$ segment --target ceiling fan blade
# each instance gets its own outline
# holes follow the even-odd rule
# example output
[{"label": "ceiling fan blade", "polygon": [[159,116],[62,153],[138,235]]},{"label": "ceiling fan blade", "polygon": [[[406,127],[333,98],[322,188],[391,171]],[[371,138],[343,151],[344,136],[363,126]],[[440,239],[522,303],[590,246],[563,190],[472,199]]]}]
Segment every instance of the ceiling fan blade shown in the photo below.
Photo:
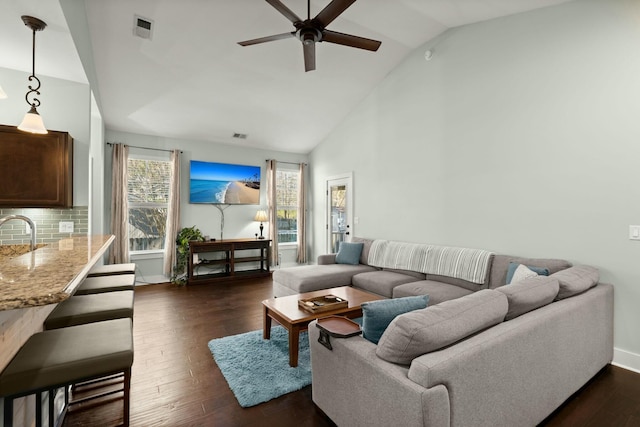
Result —
[{"label": "ceiling fan blade", "polygon": [[292,11],[279,0],[266,0],[267,2],[293,23],[296,24],[303,21]]},{"label": "ceiling fan blade", "polygon": [[316,69],[315,60],[315,42],[309,41],[307,42],[303,42],[304,61],[305,65],[305,72],[311,71]]},{"label": "ceiling fan blade", "polygon": [[333,0],[330,4],[325,7],[314,19],[316,21],[324,28],[330,24],[334,20],[352,4],[357,0]]},{"label": "ceiling fan blade", "polygon": [[346,34],[328,30],[324,30],[322,33],[322,41],[353,47],[373,51],[377,51],[382,42],[362,37]]},{"label": "ceiling fan blade", "polygon": [[286,33],[269,36],[255,39],[238,42],[238,44],[242,46],[247,46],[267,42],[279,40],[292,37],[295,37],[295,31],[290,33]]}]

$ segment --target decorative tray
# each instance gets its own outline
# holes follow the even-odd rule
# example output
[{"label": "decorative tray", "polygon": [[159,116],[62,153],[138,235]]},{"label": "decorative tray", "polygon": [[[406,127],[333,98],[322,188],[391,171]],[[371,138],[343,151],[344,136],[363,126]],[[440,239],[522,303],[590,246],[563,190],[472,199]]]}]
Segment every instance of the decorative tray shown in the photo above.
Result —
[{"label": "decorative tray", "polygon": [[334,310],[348,306],[348,301],[342,298],[330,294],[322,296],[299,300],[298,303],[299,307],[307,311],[312,313],[316,313]]}]

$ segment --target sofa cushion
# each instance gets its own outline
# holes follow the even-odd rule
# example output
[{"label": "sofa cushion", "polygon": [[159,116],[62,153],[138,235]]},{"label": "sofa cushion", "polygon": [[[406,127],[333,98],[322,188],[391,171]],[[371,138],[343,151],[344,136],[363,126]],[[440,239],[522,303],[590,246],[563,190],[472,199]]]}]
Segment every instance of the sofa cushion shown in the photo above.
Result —
[{"label": "sofa cushion", "polygon": [[425,280],[426,278],[426,274],[424,273],[408,270],[396,269],[384,268],[381,270],[397,273],[414,277],[419,280]]},{"label": "sofa cushion", "polygon": [[423,280],[400,285],[393,288],[392,298],[396,298],[419,295],[429,295],[430,304],[433,305],[446,301],[462,297],[473,293],[471,290],[441,282],[430,280]]},{"label": "sofa cushion", "polygon": [[596,285],[599,280],[599,273],[597,269],[593,267],[584,265],[579,265],[553,274],[549,277],[559,280],[559,291],[556,297],[557,300],[559,300],[573,296],[583,292]]},{"label": "sofa cushion", "polygon": [[[373,271],[371,272],[360,273],[353,276],[352,281],[353,286],[369,292],[389,298],[392,297],[393,290],[395,287],[406,283],[418,281],[419,279],[413,276],[389,271]],[[421,296],[425,294],[417,294]]]},{"label": "sofa cushion", "polygon": [[484,289],[458,299],[445,302],[398,316],[394,319],[383,334],[377,346],[376,353],[379,357],[389,362],[408,365],[414,358],[450,345],[480,331],[502,322],[508,310],[508,301],[505,294],[492,290]]},{"label": "sofa cushion", "polygon": [[489,283],[489,288],[492,289],[505,285],[509,264],[512,262],[529,266],[548,268],[550,275],[561,270],[571,267],[571,263],[565,260],[557,259],[547,259],[525,258],[506,255],[495,255],[491,267]]},{"label": "sofa cushion", "polygon": [[463,288],[472,291],[476,291],[482,289],[487,288],[487,284],[478,284],[462,279],[455,278],[447,276],[438,275],[430,274],[426,274],[426,279],[428,280],[445,283]]},{"label": "sofa cushion", "polygon": [[504,320],[509,320],[528,312],[553,302],[559,290],[559,284],[558,280],[550,277],[539,276],[525,279],[516,283],[496,288],[496,290],[505,294],[508,300],[508,311]]},{"label": "sofa cushion", "polygon": [[[510,284],[514,281],[513,278],[517,271],[521,269],[520,275],[522,275],[522,269],[524,268],[530,271],[535,273],[535,275],[545,276],[549,276],[549,271],[547,268],[531,266],[517,263],[513,262],[510,262],[508,267],[506,280],[506,284]],[[534,277],[536,276],[527,274],[528,277]],[[524,278],[520,276],[518,281]]]},{"label": "sofa cushion", "polygon": [[300,293],[335,287],[351,285],[351,279],[356,274],[369,271],[374,271],[375,268],[365,265],[332,264],[328,265],[307,265],[280,269],[273,272],[273,281],[292,290],[296,293]]},{"label": "sofa cushion", "polygon": [[336,264],[345,264],[358,265],[360,262],[360,258],[362,251],[363,247],[363,243],[340,242],[339,249],[336,255]]},{"label": "sofa cushion", "polygon": [[368,340],[376,344],[392,320],[398,315],[426,307],[429,299],[428,295],[414,296],[402,298],[366,302],[361,304],[363,314],[362,321],[363,337]]}]

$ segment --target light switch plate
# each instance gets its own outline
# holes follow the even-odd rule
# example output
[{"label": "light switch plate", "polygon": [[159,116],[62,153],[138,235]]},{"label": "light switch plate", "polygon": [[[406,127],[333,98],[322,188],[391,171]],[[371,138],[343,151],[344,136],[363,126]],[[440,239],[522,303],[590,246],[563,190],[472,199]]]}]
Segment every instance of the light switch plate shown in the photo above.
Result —
[{"label": "light switch plate", "polygon": [[629,228],[629,239],[632,240],[640,240],[640,225],[630,225]]},{"label": "light switch plate", "polygon": [[74,222],[70,221],[60,221],[59,224],[59,232],[62,233],[73,233],[74,231]]}]

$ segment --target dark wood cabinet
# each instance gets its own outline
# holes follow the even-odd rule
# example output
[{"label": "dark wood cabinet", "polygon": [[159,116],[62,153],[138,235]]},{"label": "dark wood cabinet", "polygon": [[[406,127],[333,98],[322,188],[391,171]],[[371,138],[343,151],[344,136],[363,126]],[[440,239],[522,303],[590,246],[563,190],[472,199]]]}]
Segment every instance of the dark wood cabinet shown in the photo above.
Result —
[{"label": "dark wood cabinet", "polygon": [[[205,242],[193,241],[189,242],[188,284],[212,282],[255,277],[267,277],[271,274],[269,264],[270,240],[266,239],[228,239],[230,240],[210,241]],[[198,260],[194,262],[194,255],[198,256]]]},{"label": "dark wood cabinet", "polygon": [[68,208],[73,206],[73,138],[66,132],[51,131],[43,136],[20,131],[16,127],[0,125],[0,206],[16,208],[23,207],[49,207]]}]

